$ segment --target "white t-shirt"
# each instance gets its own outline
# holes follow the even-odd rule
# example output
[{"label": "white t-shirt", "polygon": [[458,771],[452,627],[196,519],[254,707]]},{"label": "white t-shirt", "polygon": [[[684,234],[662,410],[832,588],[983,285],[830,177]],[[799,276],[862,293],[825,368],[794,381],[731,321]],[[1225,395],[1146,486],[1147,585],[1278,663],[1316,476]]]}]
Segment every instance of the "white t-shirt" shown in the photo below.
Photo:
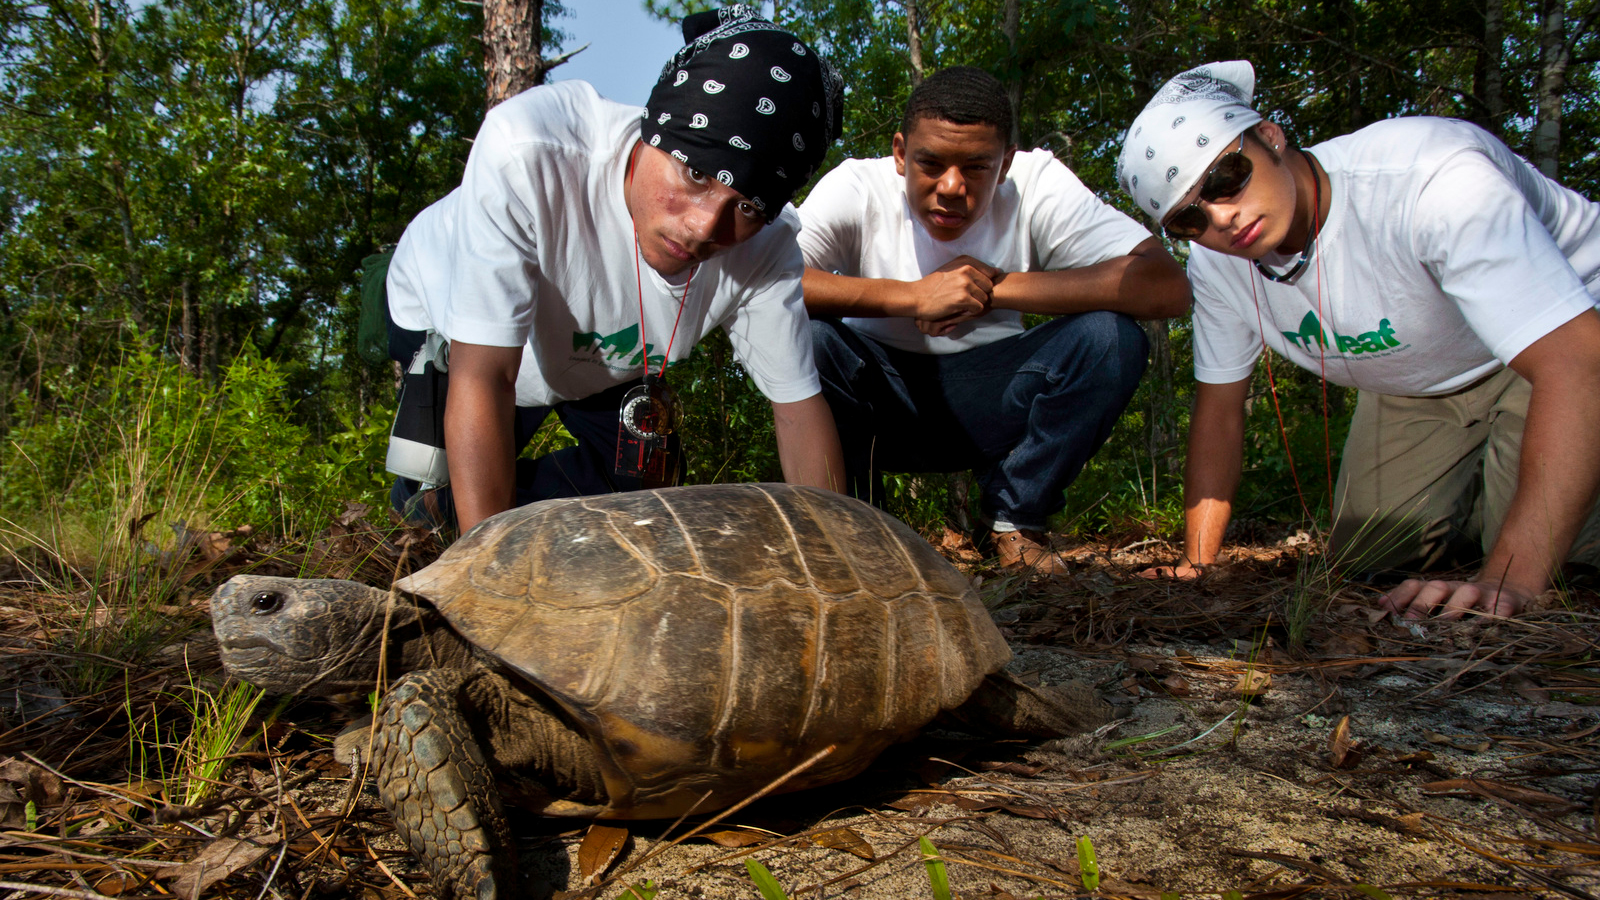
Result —
[{"label": "white t-shirt", "polygon": [[[539,406],[586,397],[642,375],[646,353],[658,368],[673,331],[688,273],[669,280],[636,259],[633,226],[622,191],[629,154],[639,136],[641,109],[604,100],[585,82],[569,81],[528,90],[489,111],[471,151],[460,187],[419,214],[406,229],[394,256],[387,282],[391,315],[403,329],[435,330],[451,341],[524,349],[515,389],[518,406]],[[687,357],[695,343],[719,324],[727,330],[736,356],[769,400],[792,403],[820,393],[801,290],[802,260],[794,240],[799,224],[792,206],[748,241],[724,251],[694,269],[670,354],[672,362]],[[641,275],[645,313],[642,351],[638,271]]]},{"label": "white t-shirt", "polygon": [[[800,209],[800,246],[807,265],[847,276],[915,281],[964,254],[1008,272],[1048,271],[1088,266],[1125,255],[1152,234],[1126,215],[1103,203],[1046,149],[1016,153],[1009,174],[996,191],[988,211],[955,241],[935,240],[912,211],[893,157],[846,161],[819,180]],[[940,337],[925,336],[908,317],[846,318],[850,327],[889,346],[913,352],[948,355],[1024,332],[1020,311],[995,310]]]},{"label": "white t-shirt", "polygon": [[[1481,129],[1460,121],[1420,117],[1383,121],[1308,149],[1328,173],[1332,190],[1331,208],[1311,260],[1292,286],[1262,279],[1250,262],[1193,245],[1188,270],[1195,297],[1193,320],[1196,379],[1208,383],[1231,383],[1249,376],[1262,350],[1262,336],[1275,351],[1332,382],[1384,394],[1426,396],[1454,392],[1503,367],[1535,341],[1594,305],[1600,296],[1600,206],[1546,178]],[[1263,261],[1272,271],[1283,272],[1291,260],[1275,255]]]}]

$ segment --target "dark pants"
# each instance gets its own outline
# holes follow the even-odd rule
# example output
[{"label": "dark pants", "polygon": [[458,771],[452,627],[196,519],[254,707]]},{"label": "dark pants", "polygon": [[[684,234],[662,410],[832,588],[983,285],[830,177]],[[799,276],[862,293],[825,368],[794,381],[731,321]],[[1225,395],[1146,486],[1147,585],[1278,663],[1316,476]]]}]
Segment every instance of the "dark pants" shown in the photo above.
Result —
[{"label": "dark pants", "polygon": [[839,428],[851,491],[858,498],[882,503],[882,471],[945,472],[973,469],[982,490],[983,515],[1024,529],[1043,530],[1049,516],[1065,507],[1064,491],[1104,442],[1135,391],[1147,362],[1148,342],[1141,328],[1128,316],[1104,311],[1060,316],[1019,335],[956,354],[936,355],[895,350],[860,334],[835,319],[812,321],[814,349],[825,395]]},{"label": "dark pants", "polygon": [[[586,398],[538,407],[517,407],[514,420],[515,453],[520,454],[552,411],[578,442],[576,446],[559,449],[533,459],[516,459],[515,507],[547,499],[637,490],[644,486],[640,478],[615,474],[620,409],[624,395],[643,380],[625,383]],[[391,490],[391,504],[408,519],[428,525],[456,528],[456,514],[450,485],[435,489],[427,504],[419,503],[419,482],[398,477]],[[425,342],[425,333],[401,328],[389,321],[389,347],[392,358],[406,366]]]}]

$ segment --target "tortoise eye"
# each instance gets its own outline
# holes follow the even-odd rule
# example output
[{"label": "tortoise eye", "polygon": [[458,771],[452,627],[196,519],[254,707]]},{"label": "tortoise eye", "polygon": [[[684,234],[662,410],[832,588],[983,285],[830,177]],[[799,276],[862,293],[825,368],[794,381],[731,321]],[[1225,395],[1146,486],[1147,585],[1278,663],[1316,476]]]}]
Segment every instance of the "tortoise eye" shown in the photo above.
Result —
[{"label": "tortoise eye", "polygon": [[282,594],[275,592],[262,592],[251,599],[251,610],[258,614],[269,614],[277,611],[282,607],[284,599]]}]

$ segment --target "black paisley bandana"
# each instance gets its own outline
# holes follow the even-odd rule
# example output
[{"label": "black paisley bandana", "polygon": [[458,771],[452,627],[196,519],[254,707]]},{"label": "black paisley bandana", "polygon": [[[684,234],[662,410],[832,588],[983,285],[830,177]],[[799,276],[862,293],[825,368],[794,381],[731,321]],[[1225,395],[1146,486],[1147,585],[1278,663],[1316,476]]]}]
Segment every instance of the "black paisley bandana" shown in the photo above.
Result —
[{"label": "black paisley bandana", "polygon": [[770,223],[799,189],[807,183],[842,130],[843,82],[829,64],[796,38],[742,4],[686,17],[682,24],[686,43],[665,66],[647,104],[641,139],[729,186],[750,200]]}]

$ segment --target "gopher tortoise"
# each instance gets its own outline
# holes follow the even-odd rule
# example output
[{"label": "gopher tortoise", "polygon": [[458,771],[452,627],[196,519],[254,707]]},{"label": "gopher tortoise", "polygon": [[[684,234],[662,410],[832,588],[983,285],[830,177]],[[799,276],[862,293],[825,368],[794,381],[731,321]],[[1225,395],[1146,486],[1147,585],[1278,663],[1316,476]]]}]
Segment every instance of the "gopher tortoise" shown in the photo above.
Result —
[{"label": "gopher tortoise", "polygon": [[781,786],[791,791],[838,781],[860,774],[881,751],[949,711],[970,731],[1042,737],[1075,732],[1107,720],[1106,708],[1085,689],[1040,692],[999,673],[1010,652],[970,583],[907,526],[871,506],[831,492],[779,484],[686,487],[543,502],[503,513],[481,522],[431,565],[383,591],[348,581],[237,576],[218,589],[210,604],[224,664],[233,674],[270,692],[348,698],[369,696],[383,676],[393,679],[376,712],[371,757],[381,800],[443,895],[484,899],[523,895],[501,797],[545,815],[629,819],[670,817],[722,808],[742,800],[828,747],[832,751]]}]

